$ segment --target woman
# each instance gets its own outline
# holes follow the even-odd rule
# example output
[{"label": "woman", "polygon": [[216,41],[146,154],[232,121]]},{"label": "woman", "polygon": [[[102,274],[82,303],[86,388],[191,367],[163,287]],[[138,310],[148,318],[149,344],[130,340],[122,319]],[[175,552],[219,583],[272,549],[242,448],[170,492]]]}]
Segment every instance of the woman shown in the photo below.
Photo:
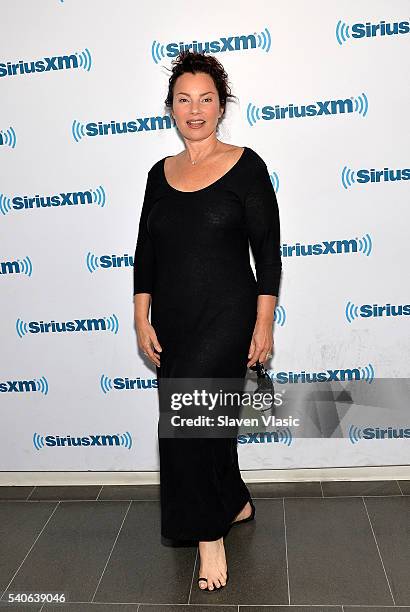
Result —
[{"label": "woman", "polygon": [[[275,195],[265,163],[254,150],[221,142],[216,135],[218,123],[224,114],[227,100],[231,96],[224,67],[212,56],[185,50],[174,60],[166,102],[186,147],[179,154],[161,159],[149,169],[140,221],[134,264],[134,287],[135,319],[139,347],[155,365],[160,389],[161,378],[206,377],[245,378],[247,368],[272,356],[272,326],[281,272],[279,214]],[[248,490],[239,472],[236,438],[176,439],[159,436],[161,511],[161,535],[172,540],[198,542],[200,561],[198,585],[200,589],[211,590],[223,587],[227,583],[228,573],[223,540],[232,523],[254,518],[254,507]],[[249,242],[255,259],[256,281],[249,261]],[[151,305],[151,323],[147,320]]]}]

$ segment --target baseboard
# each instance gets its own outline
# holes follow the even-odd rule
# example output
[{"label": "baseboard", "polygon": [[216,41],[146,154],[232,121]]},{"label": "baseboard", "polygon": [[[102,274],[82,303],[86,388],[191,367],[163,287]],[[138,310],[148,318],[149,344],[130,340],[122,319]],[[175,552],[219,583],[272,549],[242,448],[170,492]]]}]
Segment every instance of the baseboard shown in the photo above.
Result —
[{"label": "baseboard", "polygon": [[[269,482],[289,482],[349,480],[410,480],[410,466],[406,465],[399,466],[373,466],[322,468],[287,469],[269,470],[247,470],[241,471],[242,477],[246,483]],[[132,485],[159,484],[159,471],[140,472],[122,471],[109,472],[91,471],[87,472],[79,471],[42,471],[36,472],[24,471],[8,472],[2,471],[0,475],[0,486],[90,485]]]}]

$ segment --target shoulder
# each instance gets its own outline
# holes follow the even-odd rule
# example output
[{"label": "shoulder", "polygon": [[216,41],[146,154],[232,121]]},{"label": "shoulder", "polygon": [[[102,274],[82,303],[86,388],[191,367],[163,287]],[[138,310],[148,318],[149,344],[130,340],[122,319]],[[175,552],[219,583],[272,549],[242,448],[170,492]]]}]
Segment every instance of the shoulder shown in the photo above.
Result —
[{"label": "shoulder", "polygon": [[148,171],[148,174],[151,176],[155,175],[159,170],[160,170],[165,158],[163,158],[159,160],[152,164]]},{"label": "shoulder", "polygon": [[242,154],[240,155],[238,161],[242,158],[242,162],[248,166],[261,167],[266,167],[265,163],[261,156],[253,149],[247,146],[239,146],[231,144],[226,144],[226,152],[231,153],[236,153],[240,150],[242,150]]},{"label": "shoulder", "polygon": [[163,169],[165,160],[170,159],[177,160],[183,155],[184,151],[181,151],[180,153],[173,155],[169,155],[162,158],[157,161],[150,167],[148,171],[148,176],[153,177],[159,173],[161,173]]},{"label": "shoulder", "polygon": [[164,163],[166,157],[163,157],[151,165],[148,170],[147,175],[147,179],[150,184],[155,184],[161,181],[163,173]]},{"label": "shoulder", "polygon": [[245,151],[246,151],[248,155],[247,156],[248,162],[256,168],[264,169],[267,168],[266,162],[264,160],[259,154],[258,152],[253,149],[249,147],[245,147]]},{"label": "shoulder", "polygon": [[245,168],[242,167],[241,179],[242,183],[242,188],[246,199],[250,194],[257,193],[265,193],[272,197],[273,186],[267,165],[262,156],[256,151],[250,147],[246,147],[246,151],[247,155],[244,164]]},{"label": "shoulder", "polygon": [[269,171],[267,165],[265,161],[259,153],[252,148],[246,147],[247,156],[244,164],[247,165],[246,180],[248,185],[261,182],[265,182],[270,179]]}]

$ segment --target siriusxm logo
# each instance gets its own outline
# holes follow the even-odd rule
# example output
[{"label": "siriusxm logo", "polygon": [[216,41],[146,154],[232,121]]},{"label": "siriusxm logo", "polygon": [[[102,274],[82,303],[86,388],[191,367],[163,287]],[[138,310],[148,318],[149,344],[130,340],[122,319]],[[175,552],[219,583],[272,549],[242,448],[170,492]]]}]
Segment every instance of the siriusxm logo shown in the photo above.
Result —
[{"label": "siriusxm logo", "polygon": [[92,58],[89,50],[87,49],[70,55],[62,55],[42,58],[37,60],[29,61],[25,61],[21,60],[16,63],[10,62],[4,63],[0,63],[0,77],[4,77],[29,74],[34,73],[73,69],[82,69],[89,72],[92,66]]},{"label": "siriusxm logo", "polygon": [[292,119],[351,113],[357,113],[365,117],[368,110],[368,100],[366,94],[362,93],[360,96],[343,99],[320,101],[313,102],[306,105],[296,105],[292,103],[286,106],[274,105],[276,106],[268,105],[261,108],[254,105],[250,102],[247,107],[247,119],[250,126],[254,126],[257,121],[262,120],[277,120]]},{"label": "siriusxm logo", "polygon": [[98,269],[121,268],[133,267],[134,263],[134,256],[127,254],[120,256],[114,254],[108,255],[109,254],[97,256],[89,251],[86,256],[86,267],[90,273],[94,273]]},{"label": "siriusxm logo", "polygon": [[375,427],[367,427],[363,428],[351,425],[349,429],[349,438],[351,443],[355,444],[362,440],[372,440],[397,439],[410,438],[410,428],[402,428],[404,427],[397,428],[389,427],[385,428]]},{"label": "siriusxm logo", "polygon": [[286,312],[284,307],[280,305],[277,305],[274,311],[274,321],[277,325],[284,326],[284,325],[286,321]]},{"label": "siriusxm logo", "polygon": [[269,174],[270,179],[275,192],[276,193],[278,193],[279,189],[279,177],[277,173],[275,172],[271,172],[273,173]]},{"label": "siriusxm logo", "polygon": [[0,393],[27,393],[38,392],[47,396],[49,388],[47,379],[43,376],[38,379],[8,381],[0,382]]},{"label": "siriusxm logo", "polygon": [[7,146],[11,148],[15,148],[16,144],[16,134],[12,126],[11,128],[11,125],[8,129],[4,130],[0,130],[0,146]]},{"label": "siriusxm logo", "polygon": [[407,20],[399,22],[387,22],[382,19],[379,23],[373,24],[371,22],[361,23],[354,23],[352,26],[340,20],[336,24],[336,38],[339,45],[343,45],[348,39],[357,39],[374,37],[379,36],[383,37],[409,33],[410,29],[410,22]]},{"label": "siriusxm logo", "polygon": [[345,165],[341,173],[341,181],[344,188],[347,189],[357,182],[363,184],[369,183],[394,182],[410,179],[410,168],[408,168],[393,170],[386,167],[379,170],[373,168],[369,169],[364,168],[356,171],[352,170]]},{"label": "siriusxm logo", "polygon": [[91,122],[84,124],[76,120],[73,121],[71,129],[72,136],[75,142],[79,142],[82,138],[87,137],[114,135],[138,132],[162,130],[163,129],[170,129],[176,125],[175,120],[169,115],[163,116],[155,116],[139,118],[129,121],[117,122],[113,120],[108,123],[98,122]]},{"label": "siriusxm logo", "polygon": [[283,257],[298,257],[322,255],[332,255],[339,254],[360,253],[369,257],[372,251],[372,239],[368,233],[361,238],[356,238],[339,240],[325,241],[319,243],[309,244],[305,244],[297,243],[292,245],[284,244],[281,247],[281,253]]},{"label": "siriusxm logo", "polygon": [[122,446],[131,451],[132,445],[132,439],[131,435],[128,431],[123,434],[103,434],[81,436],[69,436],[71,435],[59,436],[50,435],[44,436],[35,432],[33,435],[33,444],[36,450],[40,450],[45,447],[80,447],[89,446],[93,447],[97,446],[101,447],[114,446],[118,447]]},{"label": "siriusxm logo", "polygon": [[119,322],[117,316],[114,314],[109,317],[86,319],[77,319],[69,321],[57,322],[53,320],[48,322],[40,321],[34,321],[26,322],[20,319],[16,320],[16,329],[17,333],[20,338],[28,334],[34,334],[76,332],[110,331],[117,335],[119,328]]},{"label": "siriusxm logo", "polygon": [[263,432],[244,434],[237,435],[237,439],[239,444],[262,443],[281,443],[290,446],[293,440],[292,434],[290,428],[286,428],[278,431],[267,432]]},{"label": "siriusxm logo", "polygon": [[410,314],[410,304],[393,305],[389,303],[384,305],[372,304],[363,304],[360,306],[348,301],[345,308],[345,315],[348,322],[350,323],[355,319],[360,317],[364,318],[368,318],[372,317],[376,318],[389,317],[406,316]]},{"label": "siriusxm logo", "polygon": [[158,388],[158,383],[157,379],[142,379],[139,377],[134,379],[130,379],[127,377],[117,377],[113,379],[103,374],[102,373],[100,380],[100,387],[103,393],[106,394],[111,391],[116,390],[129,390],[154,389]]},{"label": "siriusxm logo", "polygon": [[23,274],[31,277],[32,273],[32,263],[30,257],[26,256],[24,259],[20,260],[6,261],[0,262],[0,275],[15,274]]},{"label": "siriusxm logo", "polygon": [[217,53],[248,50],[253,49],[260,49],[269,53],[271,46],[271,35],[267,27],[259,33],[255,32],[251,34],[247,34],[232,36],[224,36],[214,40],[201,42],[196,40],[189,42],[170,42],[164,45],[155,40],[152,42],[151,51],[151,57],[157,65],[164,57],[176,57],[181,51],[188,50],[198,52],[213,53]]},{"label": "siriusxm logo", "polygon": [[71,192],[63,192],[49,196],[41,196],[37,194],[34,196],[18,196],[10,197],[0,193],[0,211],[4,216],[12,210],[20,211],[21,210],[27,210],[62,207],[67,206],[74,206],[90,204],[95,204],[101,208],[105,206],[106,200],[106,196],[104,187],[100,186],[95,189],[91,189],[83,191]]},{"label": "siriusxm logo", "polygon": [[283,371],[276,373],[269,368],[268,373],[273,382],[281,384],[292,383],[292,384],[303,383],[312,383],[323,382],[340,381],[363,380],[371,384],[374,378],[374,367],[370,364],[364,367],[360,367],[345,369],[328,369],[324,371],[314,372],[305,372],[307,371],[295,372],[291,371],[287,372]]}]

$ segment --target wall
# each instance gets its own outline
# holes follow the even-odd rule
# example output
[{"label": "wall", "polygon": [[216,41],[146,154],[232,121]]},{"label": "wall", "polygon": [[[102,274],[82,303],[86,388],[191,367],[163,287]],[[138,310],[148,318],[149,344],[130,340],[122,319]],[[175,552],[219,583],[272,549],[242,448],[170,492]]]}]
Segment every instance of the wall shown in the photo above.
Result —
[{"label": "wall", "polygon": [[[212,49],[224,65],[239,103],[229,103],[219,139],[255,149],[267,163],[280,207],[283,268],[281,291],[275,315],[275,357],[269,365],[272,377],[324,373],[325,381],[360,378],[370,388],[382,379],[397,380],[397,407],[408,405],[409,342],[408,315],[410,311],[407,275],[409,206],[408,79],[410,65],[408,1],[329,2],[221,1],[164,3],[98,0],[3,0],[0,64],[0,266],[2,359],[0,381],[0,464],[1,470],[144,471],[158,470],[156,370],[143,361],[137,347],[133,321],[132,263],[147,171],[159,158],[179,152],[183,145],[163,106],[170,64],[179,43],[216,41]],[[398,438],[373,439],[362,432],[371,415],[367,406],[362,423],[358,413],[333,405],[333,428],[327,437],[313,436],[238,445],[242,469],[396,465],[409,463],[408,414],[393,421],[387,396],[377,415],[380,427],[392,426]],[[127,133],[113,133],[110,122],[129,122]],[[53,325],[71,321],[74,331],[53,332]],[[83,438],[82,446],[62,446],[57,440]],[[288,106],[306,110],[302,117],[291,117]],[[99,122],[109,124],[107,135],[98,134]],[[102,443],[104,435],[113,436],[112,444]],[[36,61],[36,72],[27,72]]]}]

